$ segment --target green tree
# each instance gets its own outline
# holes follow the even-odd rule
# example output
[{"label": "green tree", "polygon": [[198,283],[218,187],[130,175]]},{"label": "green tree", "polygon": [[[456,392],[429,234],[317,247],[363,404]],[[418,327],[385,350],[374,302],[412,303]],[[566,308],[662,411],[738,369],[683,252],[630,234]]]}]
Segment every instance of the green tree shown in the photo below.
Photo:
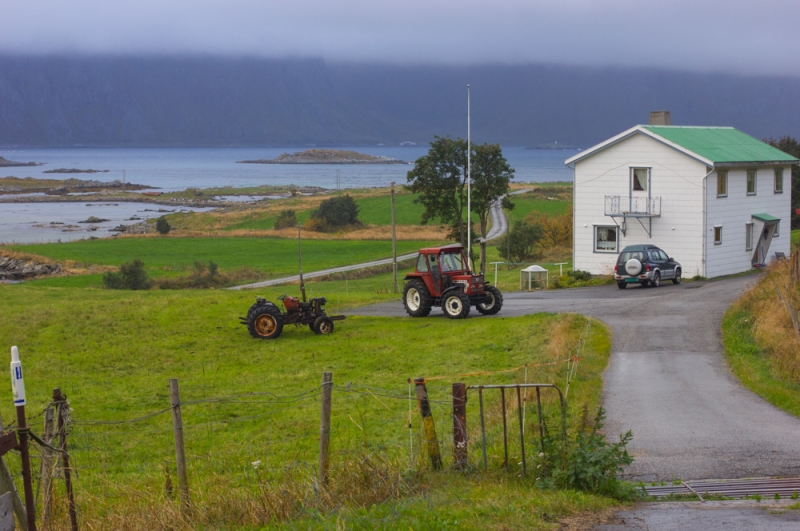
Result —
[{"label": "green tree", "polygon": [[159,217],[156,223],[156,231],[160,234],[165,235],[169,233],[171,229],[171,227],[168,222],[164,216]]},{"label": "green tree", "polygon": [[140,259],[136,259],[130,262],[124,263],[120,266],[119,272],[109,272],[103,275],[103,283],[105,288],[112,289],[149,290],[152,284],[144,267],[144,263]]},{"label": "green tree", "polygon": [[358,217],[359,208],[354,199],[349,194],[330,198],[322,202],[311,217],[325,220],[328,226],[333,227],[360,224]]},{"label": "green tree", "polygon": [[[796,213],[797,209],[800,208],[800,166],[796,165],[792,165],[791,170],[791,229],[800,228],[800,217]],[[772,139],[766,140],[769,144],[794,157],[800,159],[800,142],[796,139],[790,136],[786,136],[776,140]]]},{"label": "green tree", "polygon": [[480,262],[480,271],[484,275],[486,267],[486,238],[488,231],[491,206],[497,201],[501,201],[501,207],[509,210],[513,209],[513,204],[506,195],[510,181],[514,176],[514,169],[510,167],[503,155],[499,144],[485,144],[475,146],[474,155],[471,162],[471,211],[479,216],[481,237],[480,242],[481,255]]},{"label": "green tree", "polygon": [[421,221],[423,225],[434,219],[438,219],[450,227],[450,237],[466,245],[467,235],[464,213],[467,205],[466,189],[467,179],[467,142],[461,138],[453,139],[448,136],[443,138],[436,136],[427,154],[416,160],[414,168],[407,175],[407,179],[410,184],[409,189],[418,196],[414,201],[424,207]]},{"label": "green tree", "polygon": [[528,259],[532,258],[535,248],[538,243],[544,236],[544,231],[540,225],[521,221],[516,221],[510,231],[505,235],[498,239],[497,245],[500,257],[510,262],[521,263]]}]

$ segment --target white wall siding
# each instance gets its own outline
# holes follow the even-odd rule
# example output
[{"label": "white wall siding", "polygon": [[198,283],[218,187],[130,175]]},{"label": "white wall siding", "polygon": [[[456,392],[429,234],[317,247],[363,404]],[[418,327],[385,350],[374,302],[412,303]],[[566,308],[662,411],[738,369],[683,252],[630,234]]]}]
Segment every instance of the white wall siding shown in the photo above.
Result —
[{"label": "white wall siding", "polygon": [[[643,134],[637,134],[575,163],[574,176],[574,268],[597,274],[611,274],[619,251],[627,245],[640,244],[655,244],[683,265],[683,276],[702,274],[703,198],[702,188],[707,166],[692,158]],[[619,232],[618,252],[594,252],[594,225],[614,225],[612,218],[604,215],[605,195],[619,195],[624,203],[628,200],[630,189],[630,167],[651,167],[650,193],[651,197],[661,197],[661,217],[652,218],[652,237],[650,237],[635,218],[628,218],[626,236]],[[647,218],[642,218],[642,223],[649,227]]]},{"label": "white wall siding", "polygon": [[[768,254],[767,262],[774,260],[774,252],[782,252],[789,256],[790,252],[791,187],[790,182],[791,169],[787,165],[784,169],[783,193],[779,194],[774,193],[774,167],[762,167],[757,170],[757,180],[756,195],[747,196],[746,183],[747,167],[728,169],[728,193],[726,198],[717,198],[717,174],[713,173],[709,178],[707,193],[708,214],[706,227],[707,241],[707,271],[706,276],[711,277],[737,273],[751,269],[751,262],[763,223],[752,219],[752,215],[764,213],[781,219],[779,236],[772,239]],[[755,222],[754,239],[754,250],[746,250],[746,223]],[[714,226],[722,226],[722,244],[714,245]]]}]

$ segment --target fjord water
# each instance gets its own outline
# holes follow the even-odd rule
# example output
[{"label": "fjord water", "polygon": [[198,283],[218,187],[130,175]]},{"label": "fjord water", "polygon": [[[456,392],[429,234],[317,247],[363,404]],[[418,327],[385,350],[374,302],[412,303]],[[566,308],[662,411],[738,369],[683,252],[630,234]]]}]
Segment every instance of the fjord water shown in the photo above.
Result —
[{"label": "fjord water", "polygon": [[[71,177],[109,182],[125,178],[126,182],[146,185],[166,191],[227,186],[244,187],[267,185],[290,185],[335,188],[337,170],[342,188],[376,187],[387,186],[393,181],[399,184],[404,184],[412,164],[370,165],[302,165],[237,164],[237,161],[274,158],[282,153],[300,151],[307,148],[56,148],[0,150],[0,156],[13,161],[42,163],[41,166],[0,168],[0,177],[8,176],[63,179]],[[107,237],[113,234],[110,229],[121,223],[128,224],[133,216],[145,219],[163,214],[155,212],[160,206],[138,203],[0,203],[0,243],[20,243],[75,240],[90,237]],[[517,147],[507,147],[502,150],[509,163],[516,171],[515,181],[536,182],[572,180],[572,173],[562,162],[576,152],[569,150],[533,150]],[[372,147],[346,148],[372,155],[380,155],[411,162],[428,152],[424,147]],[[109,170],[108,173],[82,174],[44,174],[47,170],[59,168]],[[92,215],[110,221],[104,223],[78,224]],[[197,212],[209,209],[192,208]]]},{"label": "fjord water", "polygon": [[[376,187],[387,186],[393,181],[399,184],[405,183],[407,172],[412,168],[411,164],[375,165],[301,165],[237,164],[237,161],[274,158],[283,153],[301,151],[308,147],[289,148],[40,148],[0,149],[0,156],[19,162],[38,162],[41,166],[0,168],[0,177],[66,178],[71,177],[104,181],[122,180],[124,170],[126,181],[160,188],[165,191],[176,191],[191,187],[204,188],[225,186],[244,187],[267,185],[281,185],[316,186],[335,189],[338,170],[342,188]],[[520,147],[503,147],[504,155],[516,172],[515,181],[531,182],[562,181],[572,180],[572,172],[564,166],[564,161],[577,152],[573,150],[537,150]],[[391,157],[411,163],[427,152],[427,146],[410,147],[375,147],[331,148],[353,150],[371,155]],[[84,174],[45,174],[44,171],[60,168],[109,170],[108,173]]]}]

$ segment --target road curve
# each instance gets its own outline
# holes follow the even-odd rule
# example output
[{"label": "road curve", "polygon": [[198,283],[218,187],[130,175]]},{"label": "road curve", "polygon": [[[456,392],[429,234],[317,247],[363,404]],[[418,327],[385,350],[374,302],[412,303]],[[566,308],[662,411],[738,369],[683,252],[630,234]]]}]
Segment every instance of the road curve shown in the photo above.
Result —
[{"label": "road curve", "polygon": [[[731,374],[723,354],[720,329],[723,312],[756,277],[748,276],[716,281],[663,285],[658,288],[631,287],[623,291],[611,286],[504,294],[504,308],[497,317],[522,315],[540,312],[574,312],[589,315],[607,323],[613,331],[613,348],[609,366],[604,375],[603,401],[608,413],[606,432],[615,435],[631,429],[634,435],[630,449],[636,461],[625,473],[632,479],[653,480],[727,478],[800,475],[800,461],[797,456],[800,433],[800,420],[776,408],[743,387]],[[349,313],[358,315],[405,316],[402,303],[398,301],[362,307]],[[470,318],[483,318],[473,312]]]}]

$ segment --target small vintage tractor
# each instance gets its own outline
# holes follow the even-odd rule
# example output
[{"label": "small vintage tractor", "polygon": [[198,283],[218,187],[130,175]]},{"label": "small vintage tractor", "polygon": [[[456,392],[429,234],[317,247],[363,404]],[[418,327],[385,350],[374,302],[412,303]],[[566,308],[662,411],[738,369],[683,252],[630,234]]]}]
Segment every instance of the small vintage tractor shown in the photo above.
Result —
[{"label": "small vintage tractor", "polygon": [[246,325],[251,336],[255,338],[268,339],[277,339],[281,334],[285,324],[308,325],[315,334],[326,335],[333,333],[335,321],[345,320],[345,316],[328,316],[324,307],[327,301],[324,297],[313,298],[307,302],[302,270],[302,262],[300,248],[300,231],[298,227],[298,248],[300,289],[302,296],[302,302],[296,297],[291,297],[284,294],[278,298],[283,304],[286,311],[282,313],[276,304],[259,297],[249,309],[246,317],[240,317],[240,323]]},{"label": "small vintage tractor", "polygon": [[425,248],[420,250],[414,272],[405,276],[404,281],[403,303],[406,311],[411,317],[423,317],[428,315],[434,306],[441,307],[448,318],[459,319],[467,317],[471,306],[475,306],[478,312],[485,315],[493,315],[501,310],[503,302],[502,294],[497,288],[486,283],[483,276],[473,274],[462,245],[455,244],[436,248]]},{"label": "small vintage tractor", "polygon": [[324,306],[327,302],[324,297],[312,298],[310,302],[305,302],[305,290],[301,283],[301,289],[303,296],[303,302],[297,298],[283,295],[277,299],[283,302],[286,312],[282,313],[277,305],[260,297],[250,308],[246,317],[240,317],[241,324],[246,325],[252,337],[264,339],[275,339],[281,335],[284,325],[289,324],[301,325],[307,324],[314,333],[320,335],[326,335],[332,333],[334,329],[333,321],[344,320],[346,316],[327,316]]}]

